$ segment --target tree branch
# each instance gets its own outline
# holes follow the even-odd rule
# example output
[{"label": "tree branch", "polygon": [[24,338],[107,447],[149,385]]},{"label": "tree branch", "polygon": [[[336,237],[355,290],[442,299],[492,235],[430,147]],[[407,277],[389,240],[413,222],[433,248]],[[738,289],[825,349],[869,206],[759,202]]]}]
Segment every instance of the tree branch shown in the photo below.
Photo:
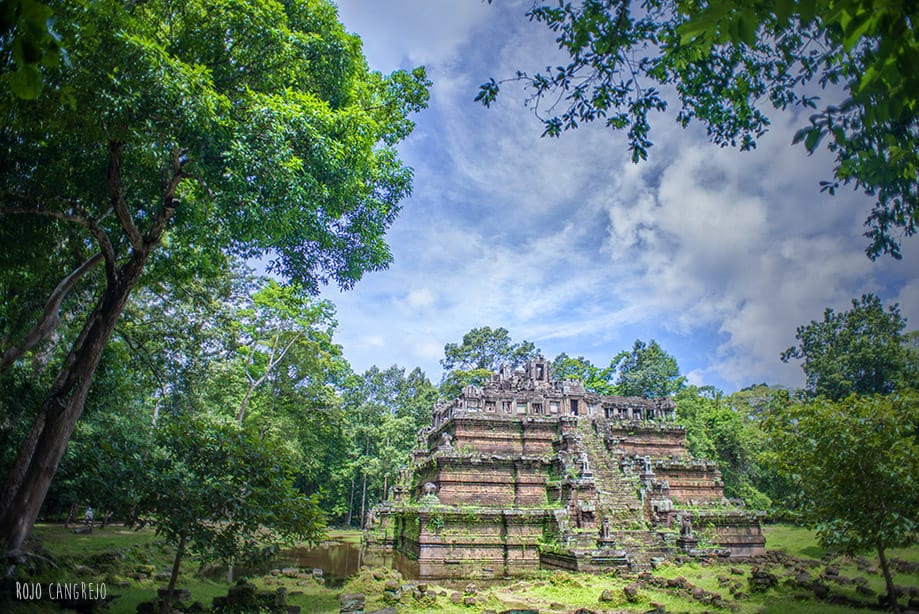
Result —
[{"label": "tree branch", "polygon": [[88,226],[88,220],[83,216],[66,213],[62,211],[54,209],[38,208],[25,208],[0,206],[0,215],[32,215],[44,217],[49,217],[85,226]]},{"label": "tree branch", "polygon": [[120,225],[126,234],[132,247],[136,250],[141,250],[143,244],[141,235],[131,216],[121,190],[121,164],[122,152],[124,144],[118,141],[113,141],[109,143],[110,153],[108,172],[108,185],[110,201]]},{"label": "tree branch", "polygon": [[163,200],[163,207],[154,219],[153,223],[143,238],[143,243],[148,249],[159,242],[166,225],[174,213],[179,202],[175,195],[178,186],[185,177],[184,168],[186,151],[174,147],[173,154],[173,172],[171,177],[164,187]]},{"label": "tree branch", "polygon": [[[105,260],[107,278],[110,283],[114,282],[116,263],[114,248],[107,234],[98,223],[98,220],[91,218],[76,202],[69,202],[74,213],[69,213],[56,209],[50,209],[37,206],[33,208],[13,207],[0,206],[0,215],[30,215],[42,217],[48,217],[80,225],[86,227],[94,239],[98,242],[102,256]],[[38,203],[37,199],[28,198],[21,195],[5,193],[13,197]],[[111,211],[109,210],[102,215],[102,219]]]},{"label": "tree branch", "polygon": [[98,224],[95,220],[87,218],[87,226],[92,236],[99,244],[100,250],[105,262],[106,278],[110,287],[115,285],[116,277],[116,262],[114,248],[107,234]]},{"label": "tree branch", "polygon": [[[257,388],[265,381],[295,343],[302,337],[302,333],[297,333],[283,348],[277,358],[275,355],[280,339],[280,332],[275,338],[269,357],[265,371],[257,380],[251,377],[246,370],[246,375],[250,385],[241,403],[236,416],[238,424],[242,425],[246,412],[249,401]],[[254,349],[252,353],[254,356]]]},{"label": "tree branch", "polygon": [[100,252],[85,262],[61,281],[52,292],[46,304],[40,319],[26,335],[20,343],[8,349],[3,355],[0,365],[0,374],[4,371],[26,352],[45,339],[57,326],[59,322],[59,311],[63,300],[78,280],[95,267],[104,258]]},{"label": "tree branch", "polygon": [[270,363],[270,368],[272,369],[283,360],[285,356],[288,352],[303,335],[302,333],[297,333],[287,344],[282,350],[280,354],[277,357],[277,359]]},{"label": "tree branch", "polygon": [[166,379],[161,372],[156,366],[157,362],[142,342],[137,340],[130,335],[120,326],[116,331],[126,343],[130,349],[136,352],[141,353],[146,357],[146,365],[157,381],[163,395],[167,395],[167,386]]}]

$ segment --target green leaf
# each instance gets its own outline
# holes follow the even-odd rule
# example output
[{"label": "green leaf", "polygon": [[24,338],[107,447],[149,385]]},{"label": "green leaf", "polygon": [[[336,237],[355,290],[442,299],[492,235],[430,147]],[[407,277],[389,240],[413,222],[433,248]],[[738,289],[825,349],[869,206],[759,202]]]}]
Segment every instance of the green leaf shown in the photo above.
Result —
[{"label": "green leaf", "polygon": [[805,26],[811,23],[814,19],[817,9],[817,0],[799,0],[799,4],[798,13],[801,24]]},{"label": "green leaf", "polygon": [[21,18],[30,24],[36,30],[40,31],[46,29],[48,20],[55,14],[49,6],[34,0],[22,0],[20,4],[21,8]]},{"label": "green leaf", "polygon": [[793,13],[794,9],[794,0],[775,0],[773,4],[776,16],[780,26],[784,25]]},{"label": "green leaf", "polygon": [[738,16],[738,28],[741,41],[751,47],[755,45],[758,26],[758,21],[755,15],[752,11],[747,11]]},{"label": "green leaf", "polygon": [[9,78],[11,88],[16,95],[25,100],[34,100],[39,96],[42,90],[42,76],[40,70],[35,66],[31,64],[26,64],[18,68]]},{"label": "green leaf", "polygon": [[861,22],[858,27],[853,29],[850,33],[847,33],[843,41],[843,46],[845,51],[851,51],[858,43],[865,34],[875,26],[877,20],[873,17],[868,17]]},{"label": "green leaf", "polygon": [[821,129],[811,128],[806,137],[804,144],[809,153],[813,153],[816,149],[825,134]]}]

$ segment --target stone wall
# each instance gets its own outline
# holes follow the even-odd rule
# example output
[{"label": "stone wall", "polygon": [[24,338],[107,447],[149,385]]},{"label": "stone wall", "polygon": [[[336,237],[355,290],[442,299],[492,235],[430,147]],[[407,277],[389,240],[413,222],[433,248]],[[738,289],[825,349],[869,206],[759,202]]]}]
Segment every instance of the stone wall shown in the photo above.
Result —
[{"label": "stone wall", "polygon": [[655,461],[651,464],[658,479],[666,480],[669,485],[669,495],[674,503],[692,506],[703,504],[720,503],[724,502],[723,482],[716,463],[697,459],[682,458],[674,461],[665,459]]},{"label": "stone wall", "polygon": [[605,434],[605,441],[608,448],[612,453],[628,456],[649,456],[653,458],[681,458],[689,456],[685,443],[685,429],[680,426],[671,424],[665,425],[650,423],[641,423],[614,421],[598,421],[598,426]]},{"label": "stone wall", "polygon": [[730,553],[730,556],[739,557],[753,556],[764,553],[765,545],[765,538],[762,533],[761,522],[764,515],[762,512],[748,512],[736,510],[698,510],[693,513],[693,524],[695,528],[695,532],[712,543]]},{"label": "stone wall", "polygon": [[549,454],[553,451],[553,443],[558,433],[558,418],[529,416],[519,417],[512,416],[492,415],[464,410],[457,410],[450,421],[431,431],[427,438],[428,449],[438,449],[443,445],[446,432],[452,447],[459,451],[469,453],[509,455],[538,456]]},{"label": "stone wall", "polygon": [[414,577],[428,578],[487,579],[526,574],[539,568],[539,552],[536,545],[542,536],[546,511],[507,509],[454,510],[431,507],[406,513],[399,551],[403,555],[399,565],[403,572],[407,571]]},{"label": "stone wall", "polygon": [[540,458],[504,456],[495,455],[487,457],[457,454],[452,456],[436,455],[418,468],[419,484],[416,490],[416,499],[422,499],[424,484],[435,484],[438,501],[444,505],[464,505],[498,507],[529,507],[546,505],[547,462]]}]

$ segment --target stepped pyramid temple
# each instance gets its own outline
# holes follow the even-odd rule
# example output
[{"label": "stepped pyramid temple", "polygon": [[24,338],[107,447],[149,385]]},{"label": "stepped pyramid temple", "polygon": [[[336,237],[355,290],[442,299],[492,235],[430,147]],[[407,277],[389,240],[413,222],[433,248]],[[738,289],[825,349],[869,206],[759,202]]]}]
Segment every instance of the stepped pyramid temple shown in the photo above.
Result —
[{"label": "stepped pyramid temple", "polygon": [[745,510],[741,502],[724,499],[720,470],[714,462],[691,457],[686,449],[684,428],[675,424],[673,401],[597,395],[586,391],[581,381],[552,381],[549,362],[539,357],[515,372],[506,366],[484,387],[467,386],[457,400],[435,405],[432,425],[419,431],[417,448],[388,499],[371,513],[365,538],[371,544],[394,550],[397,567],[414,578],[497,578],[523,574],[539,568],[594,571],[620,566],[639,570],[650,566],[653,559],[692,556],[745,557],[765,552],[760,522],[763,513]]}]

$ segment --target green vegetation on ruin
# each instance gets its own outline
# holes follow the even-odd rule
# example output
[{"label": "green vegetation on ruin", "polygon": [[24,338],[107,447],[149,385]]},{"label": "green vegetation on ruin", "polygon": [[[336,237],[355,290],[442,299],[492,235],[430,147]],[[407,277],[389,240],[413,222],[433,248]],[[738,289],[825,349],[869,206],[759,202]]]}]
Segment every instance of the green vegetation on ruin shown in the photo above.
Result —
[{"label": "green vegetation on ruin", "polygon": [[[831,600],[846,599],[867,604],[877,602],[877,595],[884,593],[884,580],[871,553],[847,557],[832,555],[819,546],[814,532],[788,524],[765,526],[768,549],[767,560],[755,562],[722,561],[718,562],[696,561],[660,564],[645,580],[638,573],[619,570],[597,575],[541,570],[520,579],[475,582],[474,594],[468,590],[470,581],[443,583],[404,580],[394,569],[364,568],[341,588],[327,588],[310,577],[292,578],[273,574],[247,578],[260,590],[288,589],[288,603],[311,613],[338,613],[341,594],[362,593],[366,598],[366,611],[397,605],[401,614],[467,614],[487,609],[535,608],[541,611],[572,611],[579,608],[643,612],[660,603],[669,611],[688,612],[723,611],[692,596],[693,591],[720,596],[726,605],[737,605],[739,612],[840,613],[851,611],[851,606],[835,604]],[[38,525],[35,535],[42,545],[42,554],[59,567],[45,565],[33,582],[83,581],[106,582],[108,595],[118,595],[109,609],[114,614],[134,612],[138,603],[148,600],[164,582],[152,577],[137,579],[138,572],[161,573],[167,571],[174,553],[148,528],[136,531],[117,526],[94,530],[91,535],[77,535],[60,525]],[[191,565],[181,572],[179,586],[190,589],[193,600],[208,606],[214,597],[226,594],[228,586],[223,578],[209,579]],[[905,591],[919,594],[919,569],[905,570],[910,564],[919,566],[919,547],[890,550],[890,558],[895,564],[894,583]],[[793,584],[796,569],[804,569],[810,579],[840,577],[842,581],[824,580],[831,597],[818,600],[814,592]],[[760,592],[751,590],[750,579],[754,566],[775,575],[778,585]],[[30,605],[19,603],[3,610],[17,614],[52,611],[52,605],[46,601]],[[329,540],[356,543],[361,539],[358,531],[329,531]],[[394,580],[403,589],[398,603],[386,598],[385,587]],[[416,599],[410,587],[426,586],[426,598]],[[624,588],[638,587],[633,601],[629,601]],[[682,583],[683,588],[666,587],[667,582]],[[462,605],[469,596],[475,605]]]}]

